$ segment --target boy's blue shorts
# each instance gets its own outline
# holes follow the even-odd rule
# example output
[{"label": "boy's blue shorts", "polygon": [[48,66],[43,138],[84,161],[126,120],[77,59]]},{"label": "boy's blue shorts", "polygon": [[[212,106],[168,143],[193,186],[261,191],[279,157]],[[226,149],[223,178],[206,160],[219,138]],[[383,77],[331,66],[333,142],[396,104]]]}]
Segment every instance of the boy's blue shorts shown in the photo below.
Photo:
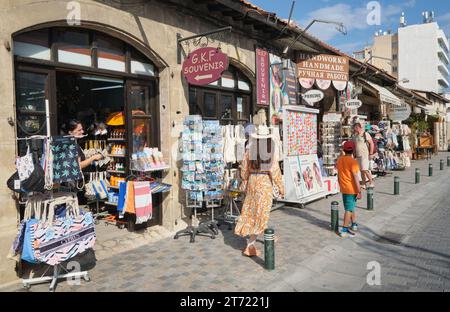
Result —
[{"label": "boy's blue shorts", "polygon": [[357,195],[349,194],[343,194],[343,202],[345,211],[351,212],[355,212],[354,211],[356,207],[357,197]]}]

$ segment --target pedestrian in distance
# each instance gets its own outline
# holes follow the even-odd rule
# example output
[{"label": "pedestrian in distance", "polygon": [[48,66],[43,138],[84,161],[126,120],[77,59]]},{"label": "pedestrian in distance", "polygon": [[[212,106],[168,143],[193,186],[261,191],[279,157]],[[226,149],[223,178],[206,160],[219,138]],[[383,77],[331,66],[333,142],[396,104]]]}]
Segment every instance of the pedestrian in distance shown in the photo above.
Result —
[{"label": "pedestrian in distance", "polygon": [[354,154],[359,165],[361,172],[362,185],[365,190],[367,181],[369,182],[368,188],[374,188],[373,180],[370,168],[370,161],[373,157],[375,152],[375,148],[374,143],[370,134],[365,131],[361,124],[357,122],[353,126],[353,141],[355,145],[355,149]]},{"label": "pedestrian in distance", "polygon": [[340,157],[337,161],[336,166],[338,173],[338,180],[343,199],[344,208],[345,210],[343,228],[339,235],[342,237],[354,237],[355,235],[354,231],[357,231],[356,214],[355,212],[357,200],[362,198],[359,180],[359,170],[360,172],[358,162],[352,157],[356,147],[352,140],[344,143],[343,148],[345,155]]}]

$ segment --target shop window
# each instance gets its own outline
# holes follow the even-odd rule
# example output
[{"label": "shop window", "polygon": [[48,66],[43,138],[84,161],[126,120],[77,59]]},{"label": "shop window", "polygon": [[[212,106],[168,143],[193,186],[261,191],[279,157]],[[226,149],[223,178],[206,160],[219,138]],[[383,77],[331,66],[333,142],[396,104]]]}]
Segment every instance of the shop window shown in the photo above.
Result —
[{"label": "shop window", "polygon": [[126,68],[125,49],[124,45],[121,41],[100,35],[97,35],[96,39],[97,45],[97,63],[98,68],[117,71],[125,72]]},{"label": "shop window", "polygon": [[58,28],[50,28],[24,33],[14,37],[14,52],[15,56],[35,59],[39,59],[61,63],[98,68],[104,70],[119,72],[125,72],[133,74],[153,77],[157,77],[157,70],[152,62],[143,54],[133,47],[120,40],[105,34],[91,30],[56,27]]},{"label": "shop window", "polygon": [[156,100],[154,92],[155,85],[151,84],[150,86],[144,85],[136,85],[132,86],[130,95],[132,115],[132,122],[133,154],[141,151],[146,147],[153,147],[158,143],[156,139],[157,135],[157,130],[156,119],[153,118],[156,116]]},{"label": "shop window", "polygon": [[61,30],[57,30],[58,50],[58,61],[62,63],[67,63],[76,65],[87,66],[92,66],[91,48],[90,45],[89,33],[85,32],[77,31]]},{"label": "shop window", "polygon": [[238,89],[241,90],[246,91],[250,91],[250,84],[246,81],[239,80],[238,83]]},{"label": "shop window", "polygon": [[15,37],[13,45],[14,51],[14,55],[24,57],[46,60],[51,60],[51,53],[49,39],[49,33],[47,29],[29,32],[19,35]]},{"label": "shop window", "polygon": [[221,86],[225,88],[235,88],[235,80],[234,75],[230,72],[224,72],[221,79]]},{"label": "shop window", "polygon": [[[34,135],[47,135],[46,118],[46,94],[47,74],[43,74],[30,72],[16,71],[16,112],[17,134],[18,138],[22,138]],[[22,155],[26,152],[26,146],[25,141],[19,141],[19,154]]]},{"label": "shop window", "polygon": [[216,118],[216,94],[212,93],[206,93],[205,91],[203,101],[203,116],[206,117]]},{"label": "shop window", "polygon": [[131,70],[131,73],[136,74],[150,76],[155,76],[155,70],[154,65],[149,63],[148,59],[139,52],[137,50],[133,49],[131,53],[131,62],[130,66]]},{"label": "shop window", "polygon": [[221,95],[220,104],[220,109],[222,110],[220,115],[220,119],[225,122],[234,120],[233,119],[232,112],[232,107],[233,97],[230,95]]},{"label": "shop window", "polygon": [[251,85],[248,79],[234,67],[230,66],[228,70],[223,73],[221,79],[208,85],[202,87],[192,86],[189,89],[189,102],[190,114],[197,115],[201,115],[203,118],[220,120],[221,124],[236,124],[240,123],[244,124],[250,121],[250,114],[252,113],[251,102]]}]

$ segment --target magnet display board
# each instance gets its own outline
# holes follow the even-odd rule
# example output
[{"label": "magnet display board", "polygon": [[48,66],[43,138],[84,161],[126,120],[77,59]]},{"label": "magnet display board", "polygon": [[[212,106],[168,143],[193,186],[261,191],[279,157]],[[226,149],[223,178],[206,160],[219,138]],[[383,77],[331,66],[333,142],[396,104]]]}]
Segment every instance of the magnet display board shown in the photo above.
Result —
[{"label": "magnet display board", "polygon": [[285,202],[299,203],[302,204],[323,197],[327,195],[326,187],[321,174],[319,162],[317,154],[317,118],[318,110],[304,107],[294,106],[287,106],[283,108],[283,128],[284,138],[283,142],[284,160],[283,167],[284,165]]}]

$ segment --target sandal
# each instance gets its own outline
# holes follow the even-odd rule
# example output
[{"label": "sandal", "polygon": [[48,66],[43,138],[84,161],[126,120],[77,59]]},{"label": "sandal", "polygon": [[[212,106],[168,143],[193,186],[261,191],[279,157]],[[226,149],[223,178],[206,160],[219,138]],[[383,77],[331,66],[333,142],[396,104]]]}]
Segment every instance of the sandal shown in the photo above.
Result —
[{"label": "sandal", "polygon": [[250,257],[256,256],[260,256],[261,254],[261,252],[253,245],[249,246],[247,246],[242,253],[243,253],[243,255]]}]

